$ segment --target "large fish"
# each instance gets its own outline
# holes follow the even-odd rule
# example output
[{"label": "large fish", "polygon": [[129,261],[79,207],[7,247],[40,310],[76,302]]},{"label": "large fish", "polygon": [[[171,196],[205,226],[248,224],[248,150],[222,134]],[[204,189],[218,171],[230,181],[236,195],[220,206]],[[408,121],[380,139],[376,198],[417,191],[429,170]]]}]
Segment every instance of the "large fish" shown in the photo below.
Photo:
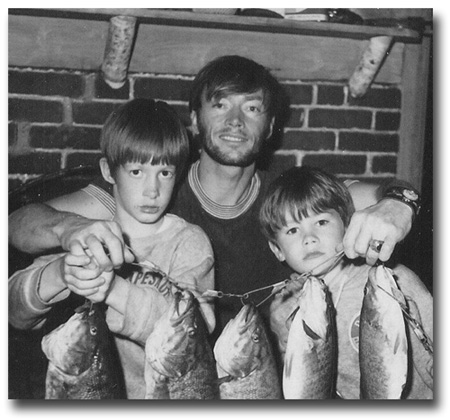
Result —
[{"label": "large fish", "polygon": [[115,399],[124,398],[121,370],[114,348],[113,342],[100,305],[87,302],[75,310],[75,314],[66,322],[42,338],[42,349],[49,361],[46,379],[45,399]]},{"label": "large fish", "polygon": [[176,292],[167,311],[156,323],[154,329],[146,341],[145,350],[145,365],[146,399],[176,399],[180,400],[195,399],[218,399],[218,390],[217,377],[212,350],[208,341],[206,325],[199,308],[197,299],[188,291]]},{"label": "large fish", "polygon": [[396,300],[405,303],[404,297],[398,288],[390,270],[381,265],[370,269],[361,311],[360,324],[359,354],[361,377],[361,399],[400,399],[407,380],[408,366],[408,347],[404,317],[399,304]]},{"label": "large fish", "polygon": [[236,317],[228,322],[215,344],[214,351],[220,384],[220,399],[240,399],[244,400],[261,399],[282,399],[281,386],[275,360],[269,340],[261,317],[254,305],[245,304]]},{"label": "large fish", "polygon": [[285,399],[326,399],[335,397],[335,386],[337,367],[337,337],[335,321],[335,312],[329,291],[322,279],[310,276],[305,282],[298,298],[298,307],[295,313],[288,335],[283,373],[283,393]]}]

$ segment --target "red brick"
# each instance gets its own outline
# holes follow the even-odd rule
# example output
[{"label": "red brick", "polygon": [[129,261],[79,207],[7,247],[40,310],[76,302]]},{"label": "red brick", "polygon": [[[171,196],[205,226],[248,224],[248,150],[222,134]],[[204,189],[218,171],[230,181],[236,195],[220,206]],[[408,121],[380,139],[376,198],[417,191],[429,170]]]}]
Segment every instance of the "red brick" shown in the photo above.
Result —
[{"label": "red brick", "polygon": [[399,129],[400,123],[400,118],[401,114],[398,112],[384,112],[380,111],[376,113],[375,125],[375,129],[378,130],[394,131]]},{"label": "red brick", "polygon": [[61,170],[61,157],[60,153],[48,153],[32,152],[32,153],[9,155],[9,173],[12,174],[20,173],[25,174],[47,174]]},{"label": "red brick", "polygon": [[139,98],[146,98],[168,100],[189,101],[189,97],[191,86],[191,81],[183,79],[163,78],[156,78],[152,77],[148,78],[136,77],[134,84],[134,97]]},{"label": "red brick", "polygon": [[84,124],[92,124],[103,125],[105,121],[112,111],[120,106],[124,101],[122,102],[74,102],[72,106],[73,120],[75,123]]},{"label": "red brick", "polygon": [[71,168],[81,166],[98,166],[98,162],[101,156],[101,152],[95,153],[90,153],[74,152],[67,156],[66,164],[66,168]]},{"label": "red brick", "polygon": [[59,123],[63,121],[63,107],[61,102],[56,101],[36,100],[32,99],[10,98],[9,101],[9,119],[12,120],[36,122],[50,122]]},{"label": "red brick", "polygon": [[309,113],[309,121],[308,123],[309,127],[343,128],[370,128],[372,119],[372,112],[368,111],[358,110],[325,109],[312,109]]},{"label": "red brick", "polygon": [[317,103],[325,105],[325,104],[334,105],[342,105],[344,101],[344,91],[343,86],[325,85],[319,85],[318,88]]},{"label": "red brick", "polygon": [[130,83],[128,79],[126,81],[124,85],[120,88],[114,89],[107,84],[100,73],[97,73],[95,80],[95,97],[105,99],[119,99],[126,100],[130,99]]},{"label": "red brick", "polygon": [[270,158],[263,162],[258,162],[258,169],[266,170],[274,174],[278,174],[290,168],[296,164],[296,156],[289,156],[277,154],[272,154]]},{"label": "red brick", "polygon": [[399,109],[401,106],[401,91],[396,88],[389,88],[385,89],[379,88],[370,88],[365,95],[360,98],[354,98],[349,95],[349,104],[354,106],[363,107],[388,108],[394,108]]},{"label": "red brick", "polygon": [[57,148],[88,149],[88,150],[100,148],[99,142],[101,129],[99,128],[74,126],[32,126],[30,132],[30,146],[37,148]]},{"label": "red brick", "polygon": [[395,156],[375,156],[373,157],[372,166],[372,172],[376,174],[377,173],[393,173],[395,174],[397,170],[397,157]]},{"label": "red brick", "polygon": [[338,148],[343,151],[347,150],[354,151],[374,151],[397,152],[399,147],[399,138],[397,134],[385,134],[357,132],[340,132],[339,137]]},{"label": "red brick", "polygon": [[313,131],[305,131],[288,131],[284,133],[281,146],[282,149],[315,150],[334,150],[335,146],[335,132]]},{"label": "red brick", "polygon": [[282,86],[289,99],[290,104],[294,105],[301,104],[312,104],[312,85],[282,84]]},{"label": "red brick", "polygon": [[74,98],[82,97],[84,90],[84,80],[82,75],[66,73],[22,71],[9,71],[8,86],[9,93],[14,93],[35,95],[48,96],[62,96]]},{"label": "red brick", "polygon": [[11,123],[8,123],[8,145],[9,147],[13,147],[17,142],[18,131],[17,124],[13,123],[9,122]]},{"label": "red brick", "polygon": [[367,157],[359,155],[350,155],[346,154],[344,155],[322,154],[308,154],[303,157],[302,165],[315,166],[323,169],[334,174],[363,174],[366,170]]},{"label": "red brick", "polygon": [[301,108],[300,109],[296,108],[291,108],[289,118],[286,124],[287,127],[293,127],[297,128],[298,127],[302,127],[304,124],[305,114],[305,110]]}]

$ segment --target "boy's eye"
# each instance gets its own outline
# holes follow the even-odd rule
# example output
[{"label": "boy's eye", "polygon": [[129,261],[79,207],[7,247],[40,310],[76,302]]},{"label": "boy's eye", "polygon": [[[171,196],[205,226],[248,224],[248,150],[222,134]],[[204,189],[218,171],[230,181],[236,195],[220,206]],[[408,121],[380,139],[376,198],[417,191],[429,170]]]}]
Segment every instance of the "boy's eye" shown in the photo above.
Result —
[{"label": "boy's eye", "polygon": [[253,113],[259,113],[261,112],[261,108],[260,107],[255,105],[252,105],[248,107],[249,111]]},{"label": "boy's eye", "polygon": [[172,178],[174,176],[174,172],[169,170],[165,170],[161,171],[161,176],[164,178]]},{"label": "boy's eye", "polygon": [[318,221],[319,226],[321,226],[325,225],[329,223],[329,221],[325,219],[322,219]]},{"label": "boy's eye", "polygon": [[286,233],[288,235],[292,235],[298,232],[298,228],[297,227],[293,227],[289,229],[288,229]]},{"label": "boy's eye", "polygon": [[138,176],[140,175],[142,171],[139,169],[132,169],[131,171],[130,169],[130,174],[134,176]]}]

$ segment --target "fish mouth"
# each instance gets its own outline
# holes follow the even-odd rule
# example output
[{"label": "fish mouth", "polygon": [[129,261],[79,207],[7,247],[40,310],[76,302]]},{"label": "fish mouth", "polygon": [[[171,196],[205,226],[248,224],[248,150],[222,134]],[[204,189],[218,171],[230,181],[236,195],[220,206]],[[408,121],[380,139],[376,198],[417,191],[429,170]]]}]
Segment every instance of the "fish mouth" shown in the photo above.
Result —
[{"label": "fish mouth", "polygon": [[192,293],[188,291],[181,292],[176,292],[174,297],[174,301],[173,303],[174,307],[173,314],[170,321],[171,326],[175,327],[181,324],[190,314],[194,304],[194,297]]},{"label": "fish mouth", "polygon": [[254,305],[250,304],[245,304],[239,313],[236,317],[236,322],[238,322],[241,327],[241,330],[245,330],[253,321],[255,316],[256,316],[256,309]]}]

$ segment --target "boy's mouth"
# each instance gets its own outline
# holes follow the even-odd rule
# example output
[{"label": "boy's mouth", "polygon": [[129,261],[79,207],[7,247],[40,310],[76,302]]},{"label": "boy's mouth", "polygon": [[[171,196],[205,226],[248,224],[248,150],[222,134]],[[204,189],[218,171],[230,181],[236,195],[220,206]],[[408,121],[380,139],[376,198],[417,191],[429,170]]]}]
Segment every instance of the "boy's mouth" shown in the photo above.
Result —
[{"label": "boy's mouth", "polygon": [[324,253],[323,252],[315,251],[313,252],[307,253],[304,258],[304,260],[310,260],[318,258],[324,255]]},{"label": "boy's mouth", "polygon": [[145,206],[140,206],[141,213],[142,212],[148,214],[154,214],[158,213],[159,209],[159,207],[157,206],[153,206],[143,205]]}]

